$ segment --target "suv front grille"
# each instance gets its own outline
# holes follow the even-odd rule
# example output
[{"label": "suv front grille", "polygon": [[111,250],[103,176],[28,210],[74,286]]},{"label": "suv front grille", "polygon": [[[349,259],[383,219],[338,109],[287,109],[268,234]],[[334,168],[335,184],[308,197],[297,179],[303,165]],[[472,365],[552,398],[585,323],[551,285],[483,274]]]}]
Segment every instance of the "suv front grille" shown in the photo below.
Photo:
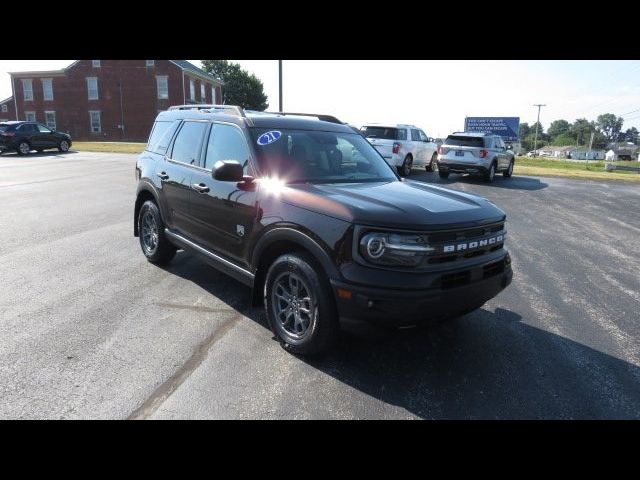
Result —
[{"label": "suv front grille", "polygon": [[[462,242],[471,242],[495,234],[504,233],[504,222],[487,226],[439,233],[429,233],[427,242],[431,245],[440,245],[448,243],[456,244]],[[482,256],[500,249],[504,247],[504,240],[497,243],[489,244],[482,248],[475,248],[471,251],[462,250],[458,251],[431,255],[427,256],[423,266],[432,265],[443,264],[476,257]]]}]

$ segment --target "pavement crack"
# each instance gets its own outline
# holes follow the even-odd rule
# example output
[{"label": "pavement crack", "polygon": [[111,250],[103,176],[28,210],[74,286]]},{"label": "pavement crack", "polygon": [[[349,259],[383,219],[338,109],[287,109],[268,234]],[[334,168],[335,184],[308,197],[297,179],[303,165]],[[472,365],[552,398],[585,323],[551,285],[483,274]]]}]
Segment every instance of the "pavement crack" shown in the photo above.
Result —
[{"label": "pavement crack", "polygon": [[129,415],[128,420],[134,420],[147,419],[161,406],[163,402],[173,394],[203,362],[212,346],[225,336],[237,323],[241,321],[244,315],[240,312],[230,320],[222,325],[214,331],[197,346],[192,354],[183,365],[158,387],[154,391],[140,406]]}]

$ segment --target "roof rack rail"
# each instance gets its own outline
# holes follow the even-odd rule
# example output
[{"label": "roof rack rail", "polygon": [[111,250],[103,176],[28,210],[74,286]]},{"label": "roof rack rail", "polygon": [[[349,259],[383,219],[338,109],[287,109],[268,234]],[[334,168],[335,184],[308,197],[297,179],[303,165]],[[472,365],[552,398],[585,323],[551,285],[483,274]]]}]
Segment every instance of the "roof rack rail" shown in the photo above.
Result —
[{"label": "roof rack rail", "polygon": [[289,112],[263,112],[267,114],[281,115],[286,116],[286,115],[295,116],[302,116],[315,117],[322,121],[332,122],[330,123],[345,124],[334,116],[322,114],[299,113]]},{"label": "roof rack rail", "polygon": [[225,113],[228,113],[240,117],[246,117],[244,111],[241,107],[233,105],[200,104],[188,104],[186,105],[182,105],[170,106],[168,110],[221,110]]}]

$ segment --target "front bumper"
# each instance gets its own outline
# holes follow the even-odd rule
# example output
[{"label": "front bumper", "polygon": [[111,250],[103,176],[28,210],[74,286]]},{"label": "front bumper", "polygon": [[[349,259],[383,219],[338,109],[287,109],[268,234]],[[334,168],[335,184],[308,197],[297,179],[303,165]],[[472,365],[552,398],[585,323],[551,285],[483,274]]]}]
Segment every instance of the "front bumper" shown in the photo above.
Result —
[{"label": "front bumper", "polygon": [[[342,321],[355,322],[368,322],[384,326],[409,326],[433,319],[457,316],[479,307],[487,301],[494,297],[511,283],[512,275],[511,261],[508,253],[499,260],[481,264],[462,270],[447,271],[434,287],[411,291],[411,283],[404,290],[380,287],[364,287],[348,283],[331,280],[339,315]],[[338,289],[351,292],[351,298],[345,298],[344,291],[342,297]]]}]

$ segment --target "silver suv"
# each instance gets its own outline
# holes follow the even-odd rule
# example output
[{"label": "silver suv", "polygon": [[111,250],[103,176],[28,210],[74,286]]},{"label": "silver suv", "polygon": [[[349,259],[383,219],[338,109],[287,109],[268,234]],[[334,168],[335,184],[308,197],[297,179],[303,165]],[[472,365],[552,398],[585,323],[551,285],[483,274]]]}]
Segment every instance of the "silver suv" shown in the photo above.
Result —
[{"label": "silver suv", "polygon": [[423,131],[414,125],[404,124],[389,125],[367,124],[360,128],[363,135],[391,166],[396,168],[401,176],[409,176],[413,167],[424,166],[428,172],[437,169],[437,146],[434,140],[426,135]]},{"label": "silver suv", "polygon": [[500,136],[478,132],[455,132],[447,137],[446,141],[438,149],[438,158],[437,162],[440,178],[447,178],[451,172],[456,173],[462,173],[481,174],[487,181],[491,182],[497,172],[502,172],[504,177],[511,177],[514,168],[515,156],[510,144],[505,144]]}]

